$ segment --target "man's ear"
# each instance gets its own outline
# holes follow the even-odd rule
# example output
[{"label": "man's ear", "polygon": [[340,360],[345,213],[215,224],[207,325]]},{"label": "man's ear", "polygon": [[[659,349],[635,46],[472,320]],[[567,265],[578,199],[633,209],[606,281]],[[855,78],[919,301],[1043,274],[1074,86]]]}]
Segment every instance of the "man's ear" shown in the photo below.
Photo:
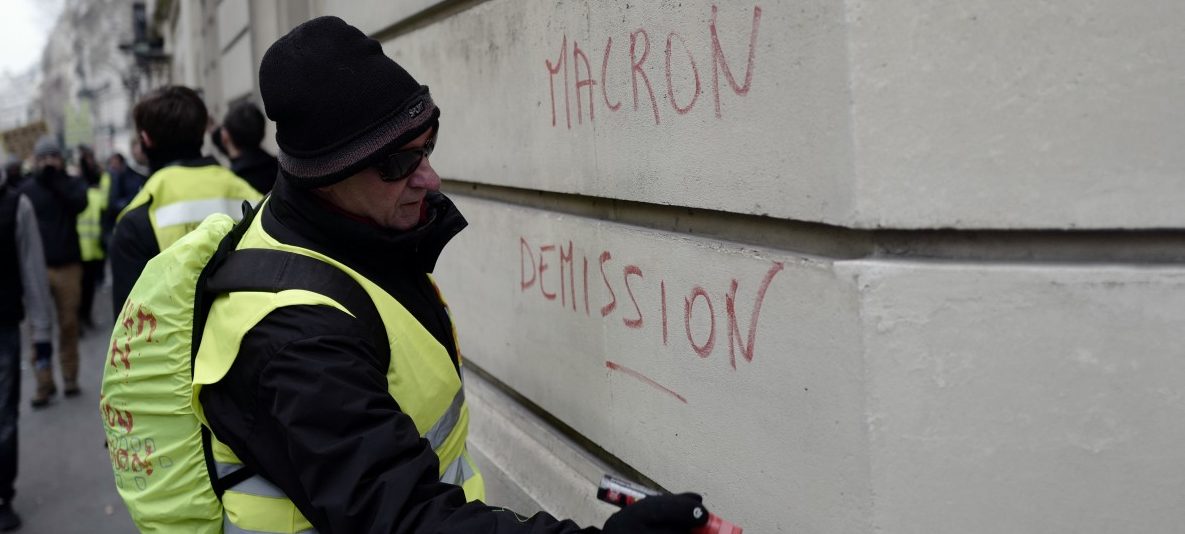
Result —
[{"label": "man's ear", "polygon": [[238,147],[234,144],[233,140],[227,131],[225,127],[224,127],[219,129],[218,135],[219,133],[223,147],[226,147],[226,151],[228,156],[230,155],[230,150],[233,148],[237,153]]},{"label": "man's ear", "polygon": [[142,131],[138,131],[143,147],[148,148],[153,148],[154,146],[153,142],[146,132]]}]

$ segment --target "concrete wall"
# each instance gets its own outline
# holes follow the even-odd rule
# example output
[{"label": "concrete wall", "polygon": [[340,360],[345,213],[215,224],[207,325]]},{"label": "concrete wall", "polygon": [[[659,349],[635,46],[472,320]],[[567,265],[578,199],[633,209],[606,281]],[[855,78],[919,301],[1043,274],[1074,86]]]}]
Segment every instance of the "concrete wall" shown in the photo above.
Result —
[{"label": "concrete wall", "polygon": [[1185,217],[1169,200],[1182,193],[1185,156],[1178,148],[1185,135],[1185,107],[1178,105],[1185,76],[1185,58],[1173,51],[1185,44],[1185,35],[1175,29],[1185,17],[1185,3],[1148,0],[1129,5],[1089,0],[1060,1],[962,0],[956,2],[891,0],[847,2],[854,154],[853,170],[858,182],[853,221],[862,226],[910,227],[1073,228],[1181,228]]},{"label": "concrete wall", "polygon": [[[448,173],[485,183],[813,221],[863,228],[1177,228],[1184,222],[1164,191],[1180,193],[1185,162],[1175,145],[1185,134],[1185,111],[1177,104],[1185,59],[1171,52],[1185,40],[1175,29],[1185,12],[1179,2],[1157,2],[1137,12],[1109,3],[898,2],[864,2],[683,3],[529,2],[494,0],[389,43],[388,51],[416,66],[447,102],[478,92],[495,105],[468,108],[449,139],[476,157],[447,164]],[[489,170],[484,161],[510,150],[522,157]],[[484,136],[491,123],[509,135]]]},{"label": "concrete wall", "polygon": [[621,470],[672,490],[700,490],[712,510],[756,532],[1165,532],[1184,521],[1185,455],[1177,445],[1184,437],[1185,218],[1175,202],[1185,191],[1183,84],[1184,6],[1165,0],[1131,6],[1085,0],[1069,2],[714,2],[322,1],[251,3],[250,56],[256,67],[265,47],[304,16],[335,13],[381,39],[387,52],[432,89],[443,110],[440,144],[432,162],[472,224],[444,253],[437,275],[455,310],[474,408],[472,445],[490,480],[490,501],[528,513],[541,509],[594,525],[613,510],[590,499],[599,473]]},{"label": "concrete wall", "polygon": [[[213,119],[219,122],[232,103],[242,100],[251,100],[263,106],[258,94],[258,66],[268,46],[293,27],[310,18],[315,13],[314,0],[263,0],[259,1],[213,0],[205,2],[173,2],[166,6],[172,13],[158,30],[165,37],[167,50],[172,56],[171,80],[160,81],[187,85],[200,90]],[[264,148],[275,152],[274,126],[269,123],[269,133],[264,140]]]},{"label": "concrete wall", "polygon": [[1185,476],[1185,454],[1175,444],[1185,436],[1182,390],[1185,352],[1179,327],[1185,315],[1185,269],[1175,267],[1117,266],[1035,266],[854,262],[838,266],[861,294],[866,387],[865,398],[874,511],[872,523],[887,532],[1169,532],[1179,528]]}]

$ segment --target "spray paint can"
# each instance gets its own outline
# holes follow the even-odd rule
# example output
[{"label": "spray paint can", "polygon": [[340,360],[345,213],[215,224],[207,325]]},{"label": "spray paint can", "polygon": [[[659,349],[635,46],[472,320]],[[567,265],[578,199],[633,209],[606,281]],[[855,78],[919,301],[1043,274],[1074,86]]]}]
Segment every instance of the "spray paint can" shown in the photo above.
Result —
[{"label": "spray paint can", "polygon": [[[598,488],[597,499],[619,507],[629,506],[646,497],[660,495],[662,492],[635,484],[606,474],[602,479]],[[714,514],[709,513],[709,519],[705,525],[694,530],[692,534],[742,534],[742,528],[722,519]]]}]

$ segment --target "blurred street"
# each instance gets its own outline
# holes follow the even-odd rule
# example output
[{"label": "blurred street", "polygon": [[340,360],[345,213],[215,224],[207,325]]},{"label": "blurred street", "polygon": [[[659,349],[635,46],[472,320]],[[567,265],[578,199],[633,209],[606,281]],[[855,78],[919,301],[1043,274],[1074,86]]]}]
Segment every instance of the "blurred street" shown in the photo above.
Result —
[{"label": "blurred street", "polygon": [[80,379],[83,395],[67,399],[59,392],[49,407],[37,410],[30,408],[28,400],[36,389],[26,348],[22,371],[20,428],[19,432],[20,460],[14,507],[25,523],[18,532],[53,534],[91,533],[95,534],[136,532],[116,489],[104,442],[102,426],[97,407],[103,357],[111,329],[110,288],[98,289],[94,308],[95,328],[85,330],[80,341],[81,362]]}]

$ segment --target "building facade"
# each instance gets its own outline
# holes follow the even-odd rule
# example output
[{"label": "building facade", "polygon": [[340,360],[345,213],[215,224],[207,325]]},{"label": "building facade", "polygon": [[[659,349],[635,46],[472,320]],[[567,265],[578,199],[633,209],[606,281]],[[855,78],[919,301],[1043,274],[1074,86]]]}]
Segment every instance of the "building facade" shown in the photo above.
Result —
[{"label": "building facade", "polygon": [[467,364],[473,446],[491,483],[490,500],[526,513],[541,509],[598,525],[613,509],[593,499],[602,472],[618,472],[674,491],[702,491],[710,509],[754,532],[1165,532],[1185,522],[1185,335],[1185,150],[1184,3],[1148,0],[1139,7],[1100,2],[862,1],[640,2],[481,0],[156,1],[153,18],[172,56],[172,81],[200,87],[217,117],[238,99],[258,99],[257,66],[270,43],[307,18],[332,13],[363,29],[431,90],[444,111],[434,165],[471,225],[446,251],[437,274],[455,315]]},{"label": "building facade", "polygon": [[51,131],[61,136],[63,142],[70,147],[80,144],[92,145],[101,157],[117,150],[127,155],[132,135],[131,108],[142,80],[134,68],[131,56],[120,49],[120,44],[131,39],[131,0],[67,0],[60,15],[51,31],[42,55],[39,75],[40,83],[38,92],[40,113]]}]

